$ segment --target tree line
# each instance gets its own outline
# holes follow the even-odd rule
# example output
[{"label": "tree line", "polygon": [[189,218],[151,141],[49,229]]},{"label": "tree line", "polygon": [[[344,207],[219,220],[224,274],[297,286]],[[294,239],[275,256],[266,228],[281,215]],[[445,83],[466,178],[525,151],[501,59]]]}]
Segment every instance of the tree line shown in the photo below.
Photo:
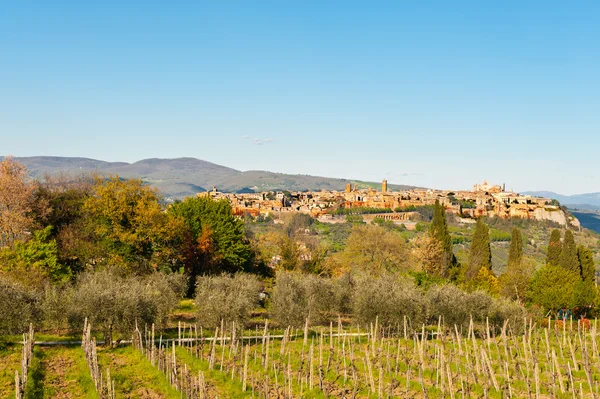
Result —
[{"label": "tree line", "polygon": [[[339,314],[351,314],[358,320],[365,321],[377,316],[397,320],[402,309],[418,318],[427,314],[427,309],[439,303],[466,309],[465,298],[485,298],[484,303],[503,300],[513,301],[502,309],[514,309],[514,304],[530,310],[541,309],[545,312],[568,308],[581,315],[593,315],[598,307],[593,251],[582,245],[577,246],[572,231],[554,230],[550,238],[545,265],[537,269],[524,255],[525,244],[520,229],[512,228],[506,272],[496,276],[493,270],[489,228],[484,219],[478,219],[473,231],[467,259],[459,263],[444,206],[438,203],[426,209],[431,221],[426,230],[408,239],[405,230],[382,224],[346,223],[323,226],[307,215],[295,214],[279,225],[268,219],[253,220],[234,216],[229,202],[202,195],[166,205],[157,192],[138,179],[123,179],[117,176],[47,176],[42,180],[31,180],[23,166],[9,157],[0,164],[0,332],[14,332],[33,320],[45,320],[46,324],[77,327],[86,316],[110,338],[114,332],[126,332],[140,313],[146,322],[161,323],[181,296],[195,298],[204,318],[220,318],[217,312],[205,307],[217,303],[246,303],[234,314],[246,314],[255,303],[258,291],[273,283],[273,297],[268,310],[273,317],[286,320],[289,309],[296,309],[289,317],[321,319],[332,315],[321,309],[308,314],[321,296],[329,306],[333,297],[340,305]],[[254,277],[239,281],[211,280],[208,276],[233,275],[241,272],[260,277],[260,285]],[[389,290],[411,292],[410,301],[425,304],[421,308],[405,309],[403,296]],[[381,289],[390,294],[375,302]],[[328,241],[318,234],[326,229]],[[461,312],[462,321],[470,311]]]}]

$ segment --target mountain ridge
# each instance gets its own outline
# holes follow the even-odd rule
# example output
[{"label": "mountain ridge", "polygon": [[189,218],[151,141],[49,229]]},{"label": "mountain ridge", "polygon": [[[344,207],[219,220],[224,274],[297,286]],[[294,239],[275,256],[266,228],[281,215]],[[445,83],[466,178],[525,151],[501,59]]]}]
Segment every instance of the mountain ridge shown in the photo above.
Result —
[{"label": "mountain ridge", "polygon": [[[343,190],[348,183],[357,184],[361,187],[380,187],[380,182],[365,182],[359,180],[297,174],[288,174],[257,170],[241,171],[207,161],[191,157],[173,158],[147,158],[132,163],[122,162],[111,162],[82,157],[36,156],[31,157],[15,157],[14,159],[24,164],[33,178],[43,178],[46,174],[95,172],[106,175],[118,175],[125,178],[138,178],[146,183],[155,187],[168,199],[177,199],[186,197],[215,187],[224,192],[273,191],[288,190],[293,191],[314,190]],[[393,190],[404,190],[415,188],[415,186],[389,184],[388,187]]]}]

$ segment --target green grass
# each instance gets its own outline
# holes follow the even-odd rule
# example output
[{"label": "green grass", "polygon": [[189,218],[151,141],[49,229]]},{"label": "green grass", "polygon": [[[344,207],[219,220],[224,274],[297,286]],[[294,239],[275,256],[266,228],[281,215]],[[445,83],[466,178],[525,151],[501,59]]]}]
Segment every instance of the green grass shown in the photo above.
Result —
[{"label": "green grass", "polygon": [[[25,389],[25,399],[40,399],[57,397],[73,399],[98,399],[84,354],[79,346],[58,346],[50,348],[35,348],[33,358],[29,370],[27,383]],[[10,397],[14,394],[14,387]]]},{"label": "green grass", "polygon": [[178,360],[187,365],[187,367],[195,373],[202,371],[207,384],[214,389],[219,397],[236,399],[239,398],[246,398],[251,397],[250,391],[244,392],[242,390],[242,384],[236,379],[232,380],[229,374],[214,369],[209,371],[209,366],[207,361],[196,358],[184,349],[180,347],[176,351]]},{"label": "green grass", "polygon": [[25,399],[39,399],[44,398],[44,389],[45,369],[44,365],[45,353],[39,349],[36,348],[29,368],[27,382],[25,388]]},{"label": "green grass", "polygon": [[181,300],[178,306],[175,311],[175,312],[188,313],[193,313],[197,312],[197,308],[192,299],[183,299],[185,300]]},{"label": "green grass", "polygon": [[2,349],[0,349],[0,398],[14,398],[15,392],[15,371],[20,370],[21,352],[21,347],[17,345],[4,344]]},{"label": "green grass", "polygon": [[115,382],[115,393],[117,398],[135,398],[154,397],[156,396],[168,399],[180,399],[180,393],[170,386],[163,374],[158,371],[143,355],[132,347],[120,347],[120,348],[109,350],[99,350],[98,355],[100,366],[104,373],[109,369],[111,376]]}]

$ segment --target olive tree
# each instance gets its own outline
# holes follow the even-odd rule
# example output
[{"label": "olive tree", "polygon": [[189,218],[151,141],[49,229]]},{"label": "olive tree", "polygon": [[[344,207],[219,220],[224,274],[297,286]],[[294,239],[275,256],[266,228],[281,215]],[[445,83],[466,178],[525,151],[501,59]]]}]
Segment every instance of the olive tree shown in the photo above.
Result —
[{"label": "olive tree", "polygon": [[176,306],[181,295],[175,287],[181,287],[182,283],[176,282],[182,278],[176,275],[167,276],[157,273],[143,277],[124,277],[107,270],[96,272],[87,272],[82,274],[69,292],[70,302],[67,317],[68,321],[72,328],[76,330],[82,328],[85,318],[103,333],[106,345],[112,346],[113,333],[130,334],[136,324],[143,326],[155,323],[159,329],[164,327],[170,311]]},{"label": "olive tree", "polygon": [[208,327],[217,327],[222,321],[229,322],[235,322],[239,325],[246,325],[251,315],[252,310],[258,305],[259,295],[262,285],[254,275],[242,273],[238,273],[233,275],[203,276],[197,279],[195,304],[198,310],[198,319],[201,325]]},{"label": "olive tree", "polygon": [[40,315],[39,306],[39,299],[36,293],[27,289],[20,284],[5,278],[0,277],[0,334],[15,334],[25,332],[29,324],[38,320]]},{"label": "olive tree", "polygon": [[296,272],[288,272],[282,271],[277,274],[270,308],[270,313],[274,320],[282,326],[294,326],[298,327],[304,325],[307,319],[310,325],[322,324],[330,320],[333,301],[332,298],[335,298],[331,279],[310,274],[306,275]]},{"label": "olive tree", "polygon": [[417,328],[424,322],[425,302],[421,290],[417,288],[411,279],[390,273],[377,277],[366,275],[357,276],[352,301],[355,318],[360,323],[371,323],[378,319],[382,325],[392,325],[403,324],[405,315],[411,328]]}]

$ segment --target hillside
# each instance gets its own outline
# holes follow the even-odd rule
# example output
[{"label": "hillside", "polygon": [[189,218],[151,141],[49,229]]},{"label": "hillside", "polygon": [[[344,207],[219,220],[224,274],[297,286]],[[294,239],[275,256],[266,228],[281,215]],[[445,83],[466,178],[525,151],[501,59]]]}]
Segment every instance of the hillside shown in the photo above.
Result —
[{"label": "hillside", "polygon": [[[362,187],[378,187],[381,183],[303,175],[294,175],[262,171],[241,171],[194,158],[159,159],[155,158],[141,160],[133,163],[119,162],[112,162],[83,158],[38,156],[15,158],[27,167],[32,177],[43,178],[45,174],[96,172],[104,175],[115,174],[127,178],[139,178],[160,190],[168,198],[183,198],[215,187],[224,192],[253,191],[257,192],[283,190],[299,191],[304,190],[343,190],[347,183],[356,184]],[[392,190],[412,189],[413,186],[392,185],[388,186]]]}]

